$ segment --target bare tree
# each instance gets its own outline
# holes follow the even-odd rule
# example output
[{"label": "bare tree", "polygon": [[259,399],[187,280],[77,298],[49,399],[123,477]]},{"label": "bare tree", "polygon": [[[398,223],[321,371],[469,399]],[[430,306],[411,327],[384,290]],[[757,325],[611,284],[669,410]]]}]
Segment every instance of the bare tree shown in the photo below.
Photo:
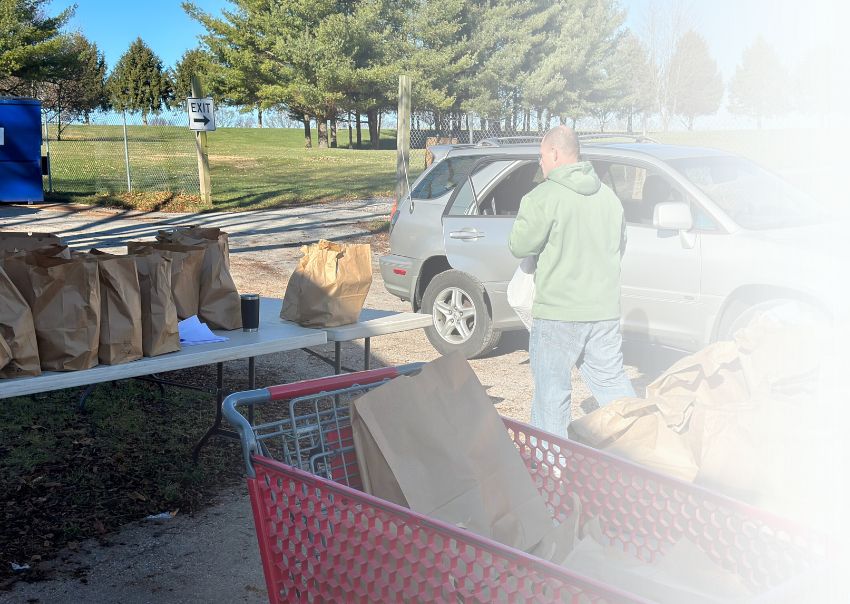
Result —
[{"label": "bare tree", "polygon": [[652,81],[655,91],[656,100],[653,107],[659,112],[663,130],[667,131],[674,113],[670,109],[676,107],[675,91],[670,85],[673,60],[679,40],[686,31],[691,28],[691,3],[684,0],[674,0],[670,2],[651,1],[645,9],[640,34],[649,53],[650,64],[654,67]]}]

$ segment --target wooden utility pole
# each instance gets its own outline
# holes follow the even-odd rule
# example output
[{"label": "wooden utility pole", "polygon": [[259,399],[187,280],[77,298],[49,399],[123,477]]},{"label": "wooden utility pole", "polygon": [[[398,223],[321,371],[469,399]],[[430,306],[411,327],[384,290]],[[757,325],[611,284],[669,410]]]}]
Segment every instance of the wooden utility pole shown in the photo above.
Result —
[{"label": "wooden utility pole", "polygon": [[396,171],[397,175],[396,194],[396,203],[400,203],[408,193],[408,175],[410,148],[411,95],[411,78],[407,75],[400,75],[399,80],[399,88],[397,120],[397,162]]},{"label": "wooden utility pole", "polygon": [[[211,195],[211,184],[208,153],[207,131],[195,131],[195,140],[198,163],[200,190],[200,195],[204,204],[208,206],[212,206]],[[198,77],[194,75],[191,78],[191,93],[193,98],[203,98],[204,96],[200,81]]]}]

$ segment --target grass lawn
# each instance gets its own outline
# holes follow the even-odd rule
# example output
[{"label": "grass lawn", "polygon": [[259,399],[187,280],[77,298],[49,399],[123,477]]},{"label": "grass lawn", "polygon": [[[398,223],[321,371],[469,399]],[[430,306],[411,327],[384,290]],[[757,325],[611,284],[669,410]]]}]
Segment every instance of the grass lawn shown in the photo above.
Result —
[{"label": "grass lawn", "polygon": [[38,563],[65,546],[74,549],[81,540],[101,536],[128,522],[164,512],[190,513],[209,502],[209,497],[223,485],[237,483],[243,470],[237,443],[216,439],[203,450],[199,465],[192,464],[191,449],[215,417],[212,396],[169,387],[166,401],[160,401],[157,386],[131,380],[97,386],[83,411],[76,405],[81,389],[71,389],[29,397],[6,399],[0,407],[0,562],[0,586],[14,579],[11,564],[30,565],[33,570],[24,575],[31,579],[39,575]]},{"label": "grass lawn", "polygon": [[[55,193],[49,199],[149,210],[192,211],[226,210],[235,211],[314,203],[333,200],[391,196],[395,185],[395,131],[384,129],[382,133],[382,150],[348,149],[348,131],[340,130],[340,149],[303,149],[304,139],[302,129],[259,129],[223,128],[209,134],[209,149],[214,207],[203,207],[197,192],[197,164],[193,135],[185,128],[162,126],[129,126],[128,130],[130,163],[134,194],[126,193],[126,178],[121,126],[74,126],[67,127],[62,141],[50,141]],[[751,158],[777,171],[791,174],[812,172],[825,154],[817,135],[791,131],[766,131],[742,130],[653,133],[653,138],[666,143],[715,147]],[[414,150],[411,155],[411,182],[424,166],[424,150]],[[364,130],[364,145],[368,145],[368,132]],[[807,151],[791,153],[791,149]]]}]

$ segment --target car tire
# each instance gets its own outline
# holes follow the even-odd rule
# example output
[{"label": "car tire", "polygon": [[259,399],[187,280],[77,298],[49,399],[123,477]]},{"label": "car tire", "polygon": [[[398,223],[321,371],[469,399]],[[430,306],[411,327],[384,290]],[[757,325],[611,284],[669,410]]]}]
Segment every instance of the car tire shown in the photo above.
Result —
[{"label": "car tire", "polygon": [[766,313],[774,315],[780,322],[798,323],[802,321],[822,323],[829,320],[824,313],[814,305],[792,298],[778,298],[769,300],[755,302],[743,299],[733,300],[725,312],[720,326],[718,330],[717,340],[732,340],[737,332],[745,327],[755,318]]},{"label": "car tire", "polygon": [[501,331],[494,328],[490,312],[485,300],[485,290],[481,283],[464,272],[456,270],[449,270],[436,275],[426,287],[422,301],[422,311],[433,316],[433,324],[425,330],[429,340],[436,350],[444,355],[459,351],[465,358],[470,359],[486,354],[496,346],[501,336]]}]

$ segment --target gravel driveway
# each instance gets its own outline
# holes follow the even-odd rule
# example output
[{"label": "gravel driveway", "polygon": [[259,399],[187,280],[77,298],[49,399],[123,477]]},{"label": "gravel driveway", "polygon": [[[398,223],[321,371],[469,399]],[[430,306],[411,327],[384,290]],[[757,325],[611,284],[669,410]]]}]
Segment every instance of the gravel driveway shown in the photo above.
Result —
[{"label": "gravel driveway", "polygon": [[[58,564],[56,579],[32,584],[18,583],[12,592],[0,593],[0,602],[267,602],[246,492],[223,493],[220,503],[193,517],[179,517],[160,525],[142,524],[130,526],[110,539],[112,548],[88,543]],[[157,229],[180,224],[217,225],[231,234],[231,270],[239,291],[281,297],[287,280],[301,254],[299,246],[321,239],[372,241],[374,258],[374,281],[367,300],[368,307],[407,311],[410,307],[385,291],[377,265],[378,256],[387,250],[385,235],[371,236],[368,223],[387,217],[391,203],[383,199],[308,206],[290,209],[224,214],[183,215],[133,212],[64,206],[0,206],[0,230],[33,230],[59,233],[73,248],[123,251],[123,242],[154,236]],[[498,350],[486,358],[470,362],[500,414],[524,421],[529,419],[532,387],[526,333],[506,334]],[[303,352],[292,352],[260,357],[257,364],[258,386],[327,375],[330,368]],[[372,341],[373,367],[434,359],[437,355],[422,331],[378,337]],[[626,343],[624,350],[628,373],[641,396],[647,383],[681,356],[677,352]],[[574,417],[578,417],[597,406],[574,370]],[[363,348],[352,343],[344,347],[344,364],[360,367]],[[87,567],[85,583],[75,576],[74,568]],[[229,383],[234,390],[244,386],[236,382]],[[316,350],[332,351],[327,345]]]}]

